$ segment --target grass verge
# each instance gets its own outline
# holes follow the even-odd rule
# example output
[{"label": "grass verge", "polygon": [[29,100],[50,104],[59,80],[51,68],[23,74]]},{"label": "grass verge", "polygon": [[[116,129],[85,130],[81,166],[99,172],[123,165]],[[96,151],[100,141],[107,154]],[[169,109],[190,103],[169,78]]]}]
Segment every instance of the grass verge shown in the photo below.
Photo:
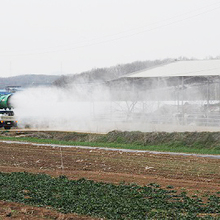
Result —
[{"label": "grass verge", "polygon": [[86,142],[68,141],[52,139],[48,139],[31,137],[13,137],[1,136],[0,139],[1,140],[22,141],[35,143],[44,144],[55,144],[59,145],[78,146],[84,146],[101,147],[108,148],[127,149],[138,150],[155,151],[166,152],[187,153],[204,154],[208,154],[219,155],[220,153],[220,149],[218,146],[216,147],[209,148],[205,146],[197,145],[197,144],[188,147],[181,143],[172,143],[168,145],[165,144],[161,145],[154,145],[156,146],[149,145],[143,146],[145,145],[135,144],[112,143],[106,142],[105,143],[99,142]]}]

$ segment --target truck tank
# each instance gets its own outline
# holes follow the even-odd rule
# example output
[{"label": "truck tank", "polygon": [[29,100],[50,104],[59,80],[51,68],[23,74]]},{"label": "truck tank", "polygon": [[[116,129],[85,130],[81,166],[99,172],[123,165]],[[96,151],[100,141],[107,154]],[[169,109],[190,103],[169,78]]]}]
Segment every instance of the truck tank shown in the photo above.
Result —
[{"label": "truck tank", "polygon": [[0,109],[6,109],[4,110],[8,109],[11,109],[12,107],[10,101],[12,94],[9,94],[5,95],[0,95]]},{"label": "truck tank", "polygon": [[5,129],[9,129],[14,126],[16,127],[17,126],[17,122],[14,117],[14,112],[10,109],[12,109],[12,106],[10,101],[12,94],[8,94],[6,95],[0,95],[0,127],[4,127]]}]

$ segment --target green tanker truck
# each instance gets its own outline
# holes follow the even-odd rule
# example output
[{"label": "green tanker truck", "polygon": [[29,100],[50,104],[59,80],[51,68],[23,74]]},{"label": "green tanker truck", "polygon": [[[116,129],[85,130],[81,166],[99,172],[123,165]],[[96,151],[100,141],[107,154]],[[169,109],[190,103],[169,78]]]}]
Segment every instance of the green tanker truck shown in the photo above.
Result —
[{"label": "green tanker truck", "polygon": [[3,127],[6,129],[9,129],[14,126],[16,127],[17,126],[17,122],[14,117],[14,113],[12,109],[12,107],[10,101],[12,94],[8,94],[4,95],[0,95],[0,128]]}]

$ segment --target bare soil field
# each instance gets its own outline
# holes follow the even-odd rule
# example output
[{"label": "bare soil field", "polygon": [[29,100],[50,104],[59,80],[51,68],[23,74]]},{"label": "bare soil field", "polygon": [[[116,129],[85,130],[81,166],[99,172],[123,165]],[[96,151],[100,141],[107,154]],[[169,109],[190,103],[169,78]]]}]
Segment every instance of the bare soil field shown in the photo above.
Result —
[{"label": "bare soil field", "polygon": [[67,220],[95,220],[95,219],[88,216],[80,216],[76,214],[63,214],[49,209],[36,207],[29,206],[22,204],[14,203],[10,202],[0,201],[0,219],[5,220],[13,219],[18,220],[27,220],[25,219],[32,220],[43,220],[48,219]]},{"label": "bare soil field", "polygon": [[[136,183],[140,185],[146,185],[150,183],[156,183],[160,185],[164,188],[171,185],[177,190],[182,191],[186,191],[191,194],[195,194],[210,193],[220,191],[220,160],[218,159],[196,157],[194,156],[186,156],[163,154],[120,152],[122,151],[109,151],[97,149],[81,149],[68,147],[64,148],[45,146],[34,146],[30,144],[20,144],[0,142],[0,172],[20,172],[45,173],[54,176],[64,175],[71,179],[85,178],[97,181],[109,182],[117,184],[121,182],[132,183]],[[51,210],[43,208],[31,207],[18,204],[0,201],[0,219],[45,219],[45,217],[49,219],[93,219],[88,217],[66,214],[68,215],[60,214]]]}]

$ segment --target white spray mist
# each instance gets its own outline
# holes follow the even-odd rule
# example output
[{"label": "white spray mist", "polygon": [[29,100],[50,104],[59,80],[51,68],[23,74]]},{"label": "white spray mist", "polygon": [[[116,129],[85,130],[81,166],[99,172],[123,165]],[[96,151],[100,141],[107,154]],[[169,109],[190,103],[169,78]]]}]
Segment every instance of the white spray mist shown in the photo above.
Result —
[{"label": "white spray mist", "polygon": [[[125,99],[117,97],[117,92],[111,90],[103,84],[92,85],[88,84],[74,84],[65,89],[54,87],[41,87],[27,89],[16,93],[12,98],[12,103],[14,107],[15,114],[18,119],[19,127],[23,128],[27,127],[35,129],[61,130],[68,131],[94,132],[105,133],[113,130],[142,131],[148,132],[155,131],[165,131],[169,132],[176,131],[190,131],[209,130],[209,128],[196,125],[194,118],[190,119],[188,115],[180,116],[182,111],[189,107],[194,111],[195,107],[201,112],[199,118],[203,114],[202,107],[204,107],[204,100],[198,90],[190,87],[189,92],[190,101],[181,100],[181,91],[178,95],[178,88],[166,86],[166,83],[163,83],[163,88],[156,80],[154,89],[143,91],[123,91]],[[196,97],[191,102],[194,92]],[[187,120],[183,117],[188,116]]]}]

